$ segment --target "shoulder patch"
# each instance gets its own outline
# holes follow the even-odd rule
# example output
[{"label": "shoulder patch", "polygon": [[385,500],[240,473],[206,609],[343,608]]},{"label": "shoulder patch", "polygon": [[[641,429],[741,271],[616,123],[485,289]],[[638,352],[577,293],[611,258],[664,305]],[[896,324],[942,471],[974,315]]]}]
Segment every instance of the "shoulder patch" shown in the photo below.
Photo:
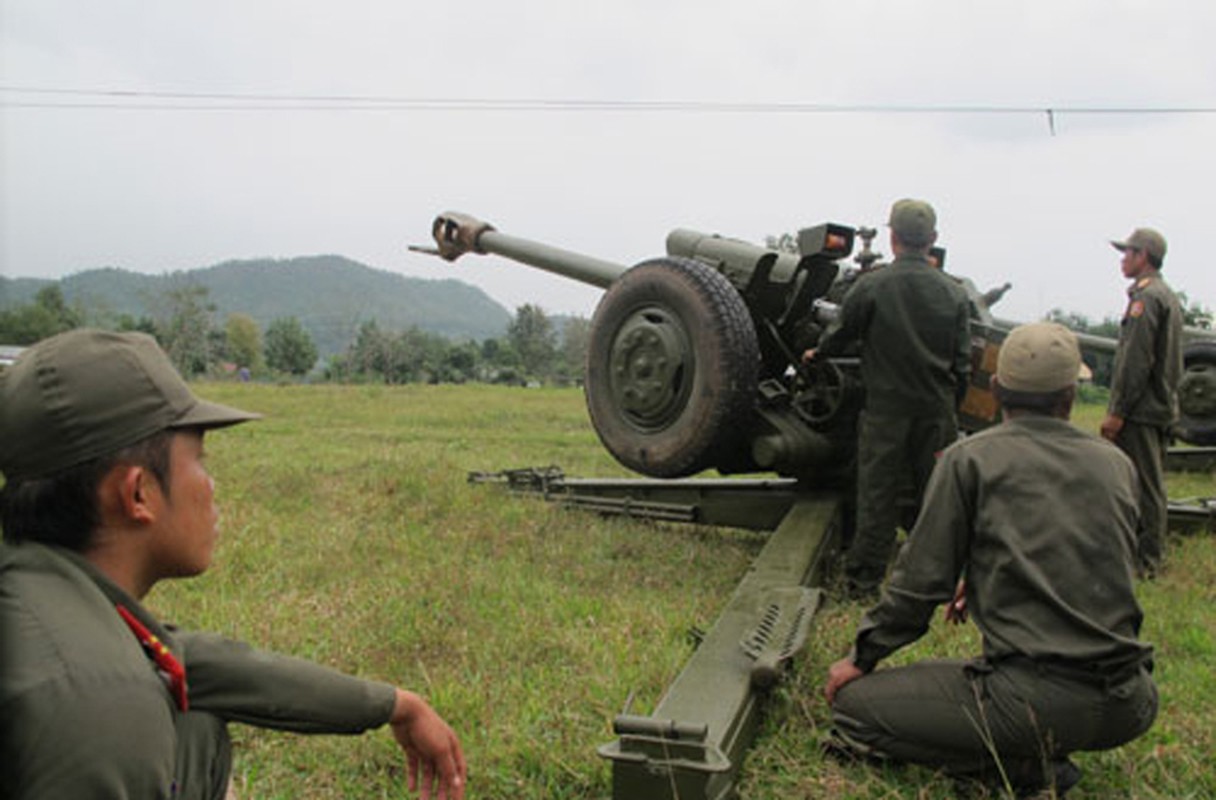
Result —
[{"label": "shoulder patch", "polygon": [[1144,312],[1145,308],[1142,300],[1134,300],[1129,306],[1127,312],[1127,316],[1131,318],[1139,318]]}]

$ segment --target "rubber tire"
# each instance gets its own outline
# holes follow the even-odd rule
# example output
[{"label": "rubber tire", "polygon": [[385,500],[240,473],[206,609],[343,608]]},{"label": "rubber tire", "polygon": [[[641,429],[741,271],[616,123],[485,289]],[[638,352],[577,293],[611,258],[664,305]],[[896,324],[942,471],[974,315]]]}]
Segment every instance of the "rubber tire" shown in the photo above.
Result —
[{"label": "rubber tire", "polygon": [[[1182,413],[1178,423],[1177,430],[1179,438],[1191,444],[1203,446],[1216,445],[1216,416],[1193,417]],[[1183,346],[1184,373],[1197,369],[1216,370],[1216,341],[1210,340],[1190,341]]]},{"label": "rubber tire", "polygon": [[[744,301],[726,278],[700,261],[669,256],[640,263],[615,280],[601,299],[592,318],[585,378],[585,396],[592,423],[605,448],[625,467],[649,476],[663,478],[684,477],[725,463],[735,469],[742,459],[750,464],[750,455],[741,455],[755,404],[760,358],[755,329]],[[662,352],[676,351],[682,362],[660,389],[667,398],[649,420],[622,407],[621,392],[632,386],[630,378],[621,376],[642,362],[629,356],[628,333],[639,328],[670,345]]]}]

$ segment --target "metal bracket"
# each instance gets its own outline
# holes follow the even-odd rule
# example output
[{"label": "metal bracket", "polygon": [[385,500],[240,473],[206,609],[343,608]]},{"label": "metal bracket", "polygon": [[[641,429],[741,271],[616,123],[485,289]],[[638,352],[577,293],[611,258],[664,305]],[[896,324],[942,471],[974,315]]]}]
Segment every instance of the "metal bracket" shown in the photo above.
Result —
[{"label": "metal bracket", "polygon": [[759,689],[769,689],[779,682],[792,656],[800,650],[806,642],[812,618],[822,603],[824,594],[820,588],[786,587],[772,590],[764,596],[765,609],[760,623],[740,643],[743,653],[754,661],[750,676],[752,686]]}]

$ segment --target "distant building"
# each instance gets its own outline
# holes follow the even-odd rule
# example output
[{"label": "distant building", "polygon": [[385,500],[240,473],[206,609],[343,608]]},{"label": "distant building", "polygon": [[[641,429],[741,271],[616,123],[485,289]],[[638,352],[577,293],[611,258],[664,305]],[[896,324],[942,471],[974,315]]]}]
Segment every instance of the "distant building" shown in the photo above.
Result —
[{"label": "distant building", "polygon": [[0,371],[13,363],[20,354],[25,348],[20,346],[0,345]]}]

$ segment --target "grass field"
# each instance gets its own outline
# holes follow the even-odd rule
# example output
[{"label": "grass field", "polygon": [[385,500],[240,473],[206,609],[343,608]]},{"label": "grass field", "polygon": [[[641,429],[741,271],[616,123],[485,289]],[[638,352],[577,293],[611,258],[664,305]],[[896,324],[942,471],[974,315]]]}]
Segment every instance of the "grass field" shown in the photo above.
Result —
[{"label": "grass field", "polygon": [[[147,600],[154,611],[185,626],[211,630],[422,692],[460,733],[470,765],[470,798],[609,798],[609,767],[594,748],[613,739],[609,724],[633,692],[635,713],[648,713],[691,652],[690,627],[709,627],[763,541],[761,535],[597,518],[466,482],[466,472],[559,463],[570,476],[625,476],[597,442],[577,390],[526,390],[479,386],[348,387],[200,384],[200,395],[264,413],[265,420],[208,436],[207,448],[222,511],[222,538],[214,568],[200,579],[161,584]],[[1147,617],[1144,635],[1157,646],[1162,712],[1150,734],[1120,750],[1077,757],[1087,776],[1070,798],[1216,798],[1213,602],[1216,598],[1216,543],[1201,536],[1172,540],[1166,573],[1139,589]],[[823,610],[792,677],[773,697],[760,738],[744,766],[744,798],[945,798],[953,795],[949,780],[912,767],[886,774],[824,761],[817,748],[829,716],[820,689],[826,666],[846,650],[863,607],[839,602]],[[402,758],[385,731],[358,737],[303,737],[236,726],[236,786],[242,798],[373,798],[405,796]],[[897,660],[972,654],[979,647],[974,629],[935,626],[924,639]],[[1216,495],[1216,479],[1200,476],[1170,476],[1173,497]],[[1087,406],[1078,415],[1078,425],[1094,430],[1101,410]]]}]

